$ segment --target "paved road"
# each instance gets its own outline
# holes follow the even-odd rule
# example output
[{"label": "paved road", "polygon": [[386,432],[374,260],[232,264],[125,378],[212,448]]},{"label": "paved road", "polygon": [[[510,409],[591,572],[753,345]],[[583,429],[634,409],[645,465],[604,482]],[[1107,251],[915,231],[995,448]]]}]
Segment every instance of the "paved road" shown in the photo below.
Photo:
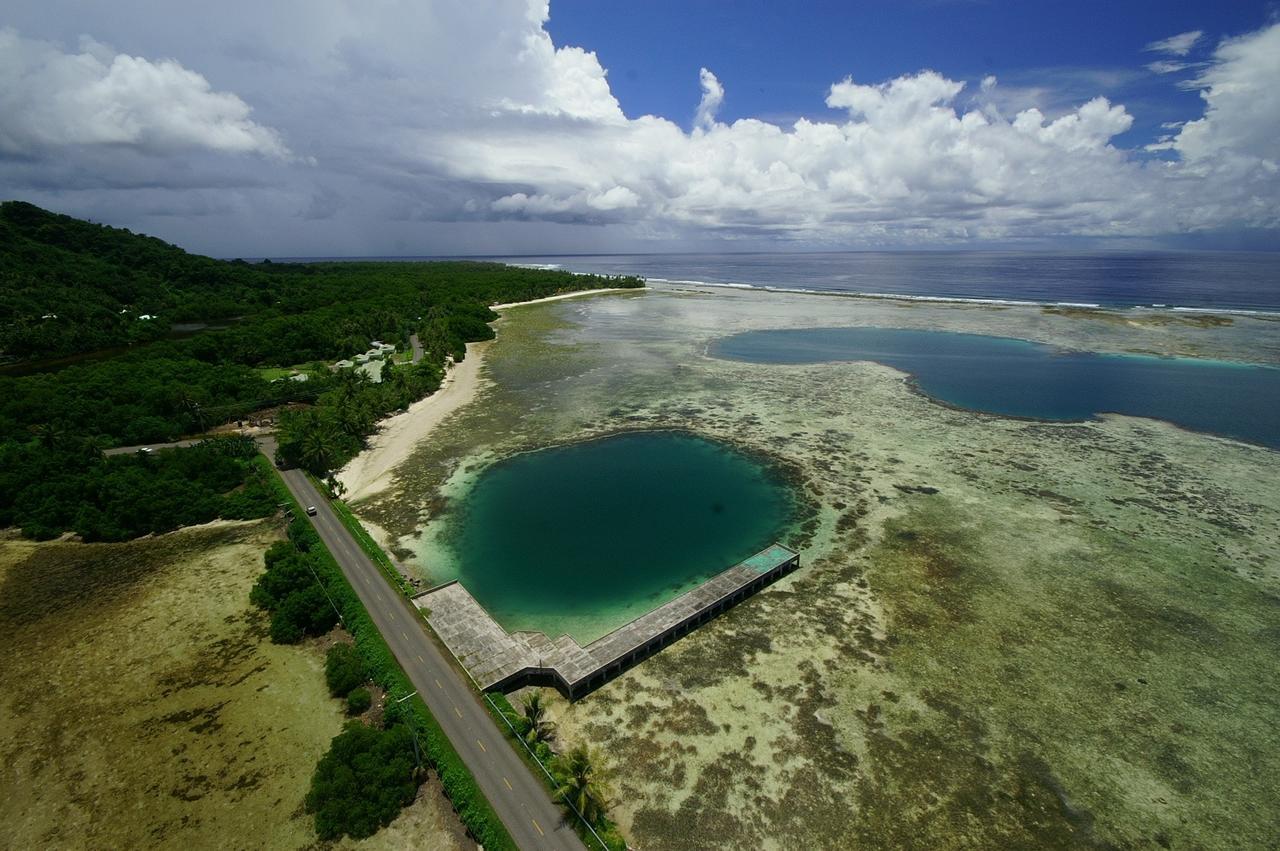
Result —
[{"label": "paved road", "polygon": [[[281,471],[285,483],[302,506],[315,506],[318,514],[310,518],[323,542],[330,550],[412,682],[475,777],[479,785],[521,849],[571,849],[585,851],[585,847],[552,800],[545,787],[522,762],[465,680],[449,663],[441,650],[425,631],[425,627],[410,602],[390,587],[376,566],[360,548],[323,497],[300,470]],[[258,441],[267,457],[274,460],[275,440],[267,435]]]},{"label": "paved road", "polygon": [[411,363],[416,364],[420,362],[424,355],[424,350],[417,334],[410,334],[409,341],[411,346],[412,354]]},{"label": "paved road", "polygon": [[194,438],[175,442],[147,444],[142,445],[110,448],[103,450],[104,455],[133,454],[138,452],[145,448],[157,451],[164,449],[190,447],[199,443],[205,438]]}]

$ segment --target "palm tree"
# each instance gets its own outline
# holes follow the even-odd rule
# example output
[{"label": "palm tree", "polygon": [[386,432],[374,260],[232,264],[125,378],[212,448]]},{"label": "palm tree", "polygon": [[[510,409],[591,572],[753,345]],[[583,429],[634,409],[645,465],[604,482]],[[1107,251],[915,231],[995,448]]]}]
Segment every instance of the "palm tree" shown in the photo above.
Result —
[{"label": "palm tree", "polygon": [[338,433],[333,423],[319,417],[312,417],[312,421],[305,425],[300,442],[300,453],[303,466],[319,476],[331,468],[338,451]]},{"label": "palm tree", "polygon": [[342,402],[349,402],[355,397],[359,395],[361,391],[372,383],[370,378],[363,370],[349,369],[341,372],[338,377],[339,391],[339,396]]},{"label": "palm tree", "polygon": [[336,414],[338,427],[347,434],[358,439],[367,434],[372,427],[374,419],[365,404],[358,400],[351,398],[339,403]]},{"label": "palm tree", "polygon": [[609,791],[605,782],[597,773],[595,767],[596,759],[585,746],[577,746],[555,760],[554,765],[559,784],[555,792],[556,798],[570,805],[586,820],[593,825],[598,824],[607,811]]},{"label": "palm tree", "polygon": [[64,422],[49,422],[36,425],[30,429],[44,448],[55,449],[63,447],[67,443],[69,432]]},{"label": "palm tree", "polygon": [[524,735],[525,741],[530,747],[534,747],[541,742],[547,742],[553,737],[555,724],[545,718],[546,708],[542,701],[541,692],[535,691],[524,698],[522,706],[526,728]]},{"label": "palm tree", "polygon": [[193,428],[202,433],[205,429],[205,418],[199,401],[184,389],[178,389],[173,396],[173,406],[183,413],[189,428]]}]

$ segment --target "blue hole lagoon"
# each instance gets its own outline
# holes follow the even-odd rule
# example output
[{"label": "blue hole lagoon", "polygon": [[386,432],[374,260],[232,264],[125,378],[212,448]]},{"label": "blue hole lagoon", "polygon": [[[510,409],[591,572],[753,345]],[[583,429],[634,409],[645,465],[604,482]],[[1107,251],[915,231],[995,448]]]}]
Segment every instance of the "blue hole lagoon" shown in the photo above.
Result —
[{"label": "blue hole lagoon", "polygon": [[553,638],[565,632],[585,644],[750,556],[784,535],[792,520],[796,503],[777,472],[757,459],[722,444],[680,432],[655,431],[629,433],[516,455],[485,469],[453,510],[444,539],[454,558],[457,577],[482,606],[508,630],[539,630]]},{"label": "blue hole lagoon", "polygon": [[924,394],[957,407],[1003,415],[1048,420],[1083,420],[1101,413],[1117,413],[1163,420],[1191,429],[1280,449],[1280,368],[1194,359],[1067,351],[1024,340],[964,333],[870,327],[761,330],[745,332],[714,340],[708,351],[712,356],[755,363],[800,364],[847,361],[874,361],[909,373]]}]

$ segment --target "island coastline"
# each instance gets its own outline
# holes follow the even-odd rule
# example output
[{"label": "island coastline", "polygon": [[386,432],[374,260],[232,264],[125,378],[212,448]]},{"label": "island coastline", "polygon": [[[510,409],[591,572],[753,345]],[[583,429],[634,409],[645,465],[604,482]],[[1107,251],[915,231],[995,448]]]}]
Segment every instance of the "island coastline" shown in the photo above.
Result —
[{"label": "island coastline", "polygon": [[[475,399],[485,380],[482,371],[487,342],[467,343],[465,359],[449,368],[439,389],[430,395],[414,403],[402,412],[384,419],[367,447],[334,475],[344,488],[344,498],[351,502],[380,494],[391,485],[394,471],[424,439],[452,413]],[[540,299],[491,305],[494,311],[578,297],[628,291],[632,288],[601,288],[559,294]]]},{"label": "island coastline", "polygon": [[391,484],[392,472],[407,456],[415,446],[449,415],[474,399],[483,381],[481,374],[486,343],[467,343],[465,359],[448,369],[439,389],[409,406],[406,410],[383,420],[368,446],[334,475],[345,489],[344,495],[347,500],[358,500],[381,492]]}]

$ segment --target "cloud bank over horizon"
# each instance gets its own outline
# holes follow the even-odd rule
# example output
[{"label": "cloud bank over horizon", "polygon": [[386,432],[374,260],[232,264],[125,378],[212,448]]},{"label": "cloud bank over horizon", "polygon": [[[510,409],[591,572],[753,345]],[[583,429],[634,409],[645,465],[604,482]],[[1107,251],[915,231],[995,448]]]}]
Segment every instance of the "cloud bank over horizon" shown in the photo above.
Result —
[{"label": "cloud bank over horizon", "polygon": [[546,0],[486,0],[467,5],[391,3],[375,7],[325,0],[255,7],[191,10],[179,20],[152,21],[146,39],[129,35],[148,7],[55,3],[57,20],[75,20],[83,33],[31,32],[41,14],[33,4],[16,23],[0,18],[0,196],[25,198],[65,212],[146,229],[207,253],[256,255],[493,253],[720,245],[856,248],[1068,240],[1134,240],[1280,230],[1280,23],[1209,46],[1198,29],[1134,47],[1135,67],[1146,50],[1167,57],[1149,65],[1152,74],[1191,75],[1169,83],[1199,93],[1204,107],[1149,144],[1120,142],[1135,123],[1129,107],[1100,95],[1048,114],[994,77],[959,81],[927,68],[879,81],[839,79],[814,97],[831,115],[787,122],[717,117],[731,90],[707,67],[690,84],[689,112],[682,118],[626,115],[595,52],[552,43]]}]

